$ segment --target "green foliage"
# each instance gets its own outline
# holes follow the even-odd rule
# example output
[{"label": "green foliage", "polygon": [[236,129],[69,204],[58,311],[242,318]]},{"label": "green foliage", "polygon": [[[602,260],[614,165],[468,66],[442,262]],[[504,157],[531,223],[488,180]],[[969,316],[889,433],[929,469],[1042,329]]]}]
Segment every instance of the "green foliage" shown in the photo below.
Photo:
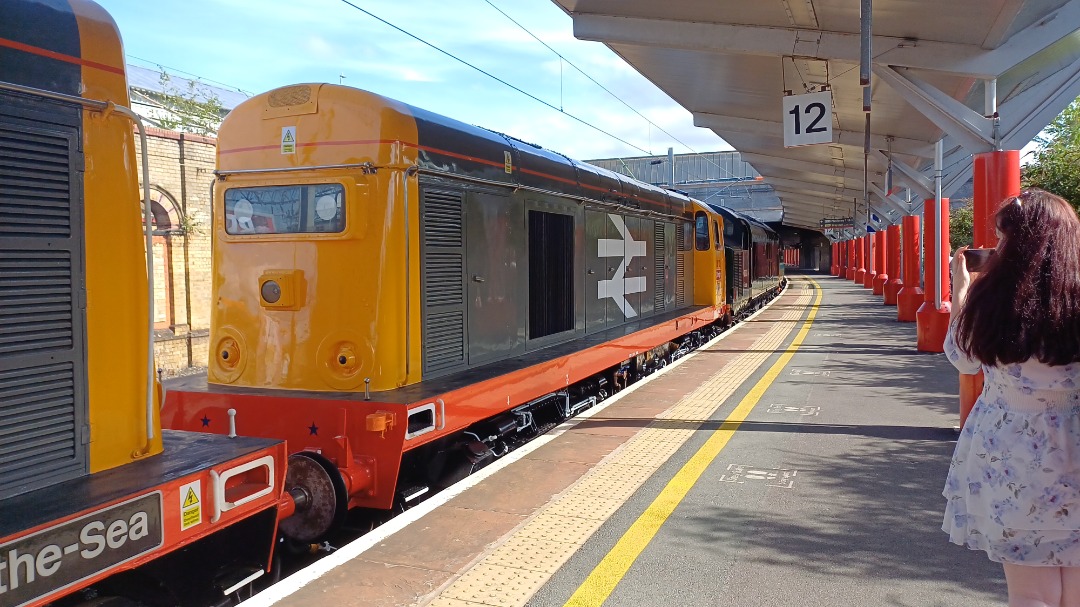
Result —
[{"label": "green foliage", "polygon": [[198,89],[195,81],[189,81],[185,90],[176,86],[167,72],[162,69],[159,81],[164,92],[159,93],[158,100],[170,115],[163,116],[157,120],[162,128],[183,131],[201,135],[215,135],[223,115],[223,107],[217,96],[212,93],[208,95]]},{"label": "green foliage", "polygon": [[201,235],[205,232],[202,223],[189,215],[180,215],[178,229],[185,235]]},{"label": "green foliage", "polygon": [[963,246],[971,246],[973,243],[973,202],[970,202],[963,207],[950,210],[949,224],[949,230],[950,246],[953,251]]},{"label": "green foliage", "polygon": [[1022,168],[1022,186],[1027,187],[1038,187],[1063,197],[1075,207],[1080,207],[1080,97],[1071,103],[1035,140],[1042,148],[1035,154],[1035,161]]}]

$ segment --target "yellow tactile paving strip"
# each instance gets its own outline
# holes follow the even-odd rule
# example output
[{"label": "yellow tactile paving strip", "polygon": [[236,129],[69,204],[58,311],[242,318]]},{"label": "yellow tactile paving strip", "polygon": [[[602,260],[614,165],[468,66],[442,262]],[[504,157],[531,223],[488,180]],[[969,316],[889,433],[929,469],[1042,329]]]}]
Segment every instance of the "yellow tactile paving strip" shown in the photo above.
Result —
[{"label": "yellow tactile paving strip", "polygon": [[[432,607],[507,607],[524,605],[626,500],[697,431],[697,423],[706,420],[775,352],[799,322],[814,293],[810,284],[793,281],[792,290],[799,289],[799,293],[786,313],[744,353],[719,369],[706,381],[609,455],[578,481],[534,514],[461,575],[449,583],[428,605]],[[685,425],[673,427],[664,419],[686,421]]]}]

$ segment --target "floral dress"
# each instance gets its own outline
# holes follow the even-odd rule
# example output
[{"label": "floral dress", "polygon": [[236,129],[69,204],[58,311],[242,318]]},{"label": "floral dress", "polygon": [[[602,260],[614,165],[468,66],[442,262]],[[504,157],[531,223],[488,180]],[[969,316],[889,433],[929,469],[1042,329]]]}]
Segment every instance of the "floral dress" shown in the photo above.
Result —
[{"label": "floral dress", "polygon": [[985,375],[984,387],[959,436],[943,493],[947,500],[943,527],[952,542],[976,550],[984,550],[993,561],[1034,566],[1080,566],[1080,363],[1052,367],[1032,359],[1021,363],[996,366],[982,365],[957,348],[951,324],[944,345],[945,354],[961,373],[975,373],[981,367]]}]

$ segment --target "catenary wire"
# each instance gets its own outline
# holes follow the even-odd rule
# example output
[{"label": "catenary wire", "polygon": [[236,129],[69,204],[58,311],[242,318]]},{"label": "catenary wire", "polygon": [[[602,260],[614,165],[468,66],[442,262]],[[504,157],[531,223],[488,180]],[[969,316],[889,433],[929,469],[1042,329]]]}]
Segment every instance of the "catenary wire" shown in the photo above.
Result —
[{"label": "catenary wire", "polygon": [[587,121],[561,109],[520,88],[445,50],[425,40],[353,3],[348,0],[340,0],[345,4],[354,8],[374,19],[445,55],[534,100],[584,125],[642,152],[647,155],[651,155],[648,151],[617,136]]},{"label": "catenary wire", "polygon": [[199,82],[216,84],[240,93],[248,97],[252,97],[252,93],[235,86],[203,77],[189,72],[168,66],[163,65],[159,63],[130,54],[126,54],[127,57],[148,64],[156,66],[161,69],[195,78]]},{"label": "catenary wire", "polygon": [[607,88],[575,64],[545,42],[535,34],[496,5],[490,0],[483,0],[490,6],[562,60],[568,64],[609,95],[621,103],[648,123],[696,155],[701,157],[711,164],[732,177],[737,177],[736,175],[710,159],[687,144],[645,116],[619,96]]}]

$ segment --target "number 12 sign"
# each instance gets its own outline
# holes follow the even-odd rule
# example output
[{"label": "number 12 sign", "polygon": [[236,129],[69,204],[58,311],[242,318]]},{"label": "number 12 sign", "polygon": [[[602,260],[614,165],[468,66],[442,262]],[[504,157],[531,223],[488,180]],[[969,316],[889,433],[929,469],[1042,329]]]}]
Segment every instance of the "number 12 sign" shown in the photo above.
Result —
[{"label": "number 12 sign", "polygon": [[800,95],[791,95],[783,97],[784,147],[792,147],[832,142],[833,137],[832,124],[832,107],[831,90]]}]

